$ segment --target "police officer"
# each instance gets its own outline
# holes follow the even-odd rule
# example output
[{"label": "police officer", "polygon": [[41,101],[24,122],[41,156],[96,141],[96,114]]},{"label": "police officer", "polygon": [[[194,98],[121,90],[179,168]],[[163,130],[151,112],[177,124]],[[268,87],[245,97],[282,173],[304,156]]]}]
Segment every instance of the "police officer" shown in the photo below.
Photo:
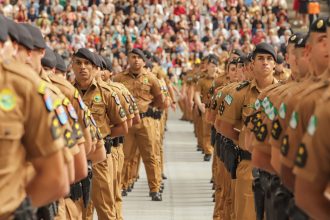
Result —
[{"label": "police officer", "polygon": [[[72,63],[72,68],[74,72],[76,79],[75,87],[77,88],[84,102],[89,108],[94,118],[102,136],[105,140],[105,147],[107,151],[107,158],[103,161],[93,166],[92,195],[92,203],[85,214],[87,218],[91,218],[93,211],[93,204],[100,219],[115,219],[113,189],[113,176],[111,150],[112,143],[111,138],[123,135],[127,132],[126,115],[122,108],[117,95],[106,83],[96,78],[98,71],[98,64],[92,52],[85,48],[81,48],[74,55]],[[102,198],[98,195],[102,193]]]},{"label": "police officer", "polygon": [[128,60],[130,66],[129,70],[117,75],[114,79],[114,81],[120,82],[126,86],[136,100],[140,113],[141,123],[130,128],[128,135],[125,136],[124,150],[125,158],[125,165],[134,158],[136,152],[136,148],[138,148],[141,154],[146,170],[150,192],[153,201],[161,201],[162,199],[160,192],[159,194],[160,186],[159,175],[157,168],[155,150],[155,145],[152,114],[150,114],[150,108],[152,108],[151,104],[156,107],[163,108],[164,102],[164,98],[161,92],[161,89],[156,77],[146,71],[143,67],[146,59],[142,51],[138,49],[134,49],[129,53]]},{"label": "police officer", "polygon": [[253,202],[252,185],[252,175],[251,154],[246,147],[245,142],[245,136],[246,128],[243,126],[247,116],[252,113],[254,103],[260,92],[268,86],[276,82],[276,80],[273,76],[273,70],[275,66],[276,54],[273,47],[266,43],[259,43],[256,47],[253,54],[253,68],[254,78],[251,82],[245,81],[240,84],[233,93],[227,94],[224,100],[223,110],[221,116],[221,121],[220,130],[223,135],[239,145],[238,147],[232,146],[232,148],[236,148],[235,151],[230,150],[238,157],[234,160],[239,162],[233,167],[235,173],[235,166],[237,166],[236,172],[235,197],[235,211],[236,219],[255,219],[255,215]]},{"label": "police officer", "polygon": [[[3,166],[1,167],[2,173],[0,194],[3,208],[0,213],[0,219],[34,219],[33,215],[32,207],[38,207],[49,203],[64,195],[68,192],[68,179],[66,166],[63,159],[63,153],[64,141],[61,135],[62,131],[59,124],[58,118],[52,108],[48,108],[53,104],[51,98],[43,99],[43,97],[49,97],[49,91],[45,90],[43,95],[39,89],[41,81],[33,71],[24,64],[4,57],[6,51],[11,50],[12,44],[8,36],[8,28],[4,17],[0,16],[1,29],[0,36],[1,72],[2,78],[0,87],[0,115],[2,122],[1,146],[7,149],[1,153],[1,159]],[[35,169],[35,174],[30,182],[26,182],[25,167],[28,161],[32,163]],[[34,101],[32,106],[30,100]]]}]

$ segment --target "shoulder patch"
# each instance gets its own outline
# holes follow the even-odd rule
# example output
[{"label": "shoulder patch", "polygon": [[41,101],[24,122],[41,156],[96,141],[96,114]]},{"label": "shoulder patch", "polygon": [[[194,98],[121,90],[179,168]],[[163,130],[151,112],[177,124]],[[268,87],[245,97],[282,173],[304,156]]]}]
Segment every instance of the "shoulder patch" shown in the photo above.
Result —
[{"label": "shoulder patch", "polygon": [[62,132],[60,125],[60,123],[57,117],[55,115],[52,119],[51,126],[51,134],[54,140],[58,139],[61,136]]},{"label": "shoulder patch", "polygon": [[58,105],[60,106],[56,107],[55,112],[61,124],[62,125],[66,124],[68,121],[68,117],[63,106],[64,105]]},{"label": "shoulder patch", "polygon": [[43,99],[45,104],[45,106],[47,110],[48,111],[50,112],[54,110],[54,104],[52,99],[50,95],[50,93],[47,89],[43,95]]},{"label": "shoulder patch", "polygon": [[123,118],[127,115],[126,114],[123,108],[121,107],[120,106],[119,113],[120,117]]},{"label": "shoulder patch", "polygon": [[236,87],[236,90],[239,91],[250,84],[250,81],[242,81],[244,82],[240,83],[238,87]]},{"label": "shoulder patch", "polygon": [[287,134],[283,139],[282,142],[281,147],[280,151],[281,149],[281,153],[283,156],[287,156],[289,149],[289,139]]},{"label": "shoulder patch", "polygon": [[306,147],[304,143],[301,143],[299,146],[297,154],[295,161],[295,163],[298,167],[303,168],[305,165],[307,161],[308,153]]},{"label": "shoulder patch", "polygon": [[223,114],[225,110],[225,106],[224,101],[222,101],[219,107],[219,114],[222,115],[223,115]]},{"label": "shoulder patch", "polygon": [[79,139],[83,137],[83,134],[80,126],[78,122],[74,122],[73,127],[72,125],[73,132],[76,136],[76,139]]},{"label": "shoulder patch", "polygon": [[75,137],[74,136],[72,132],[68,130],[66,130],[64,134],[65,139],[66,143],[66,145],[68,148],[72,148],[76,143]]},{"label": "shoulder patch", "polygon": [[272,129],[271,133],[272,137],[276,140],[278,140],[278,138],[279,138],[282,131],[282,128],[280,123],[278,119],[272,122]]},{"label": "shoulder patch", "polygon": [[267,136],[268,133],[267,128],[267,127],[264,123],[262,126],[261,125],[257,134],[256,139],[261,142],[263,142]]},{"label": "shoulder patch", "polygon": [[16,94],[10,89],[6,88],[0,91],[0,109],[1,109],[5,111],[10,111],[14,109],[16,105]]},{"label": "shoulder patch", "polygon": [[120,105],[120,101],[118,96],[116,92],[112,92],[111,96],[114,98],[116,104],[119,105]]},{"label": "shoulder patch", "polygon": [[226,95],[224,99],[227,104],[230,105],[231,105],[232,101],[233,101],[233,97],[232,96],[228,94],[229,95]]},{"label": "shoulder patch", "polygon": [[316,130],[317,124],[318,121],[316,116],[314,115],[312,115],[309,121],[308,128],[307,126],[307,131],[310,136],[313,136]]}]

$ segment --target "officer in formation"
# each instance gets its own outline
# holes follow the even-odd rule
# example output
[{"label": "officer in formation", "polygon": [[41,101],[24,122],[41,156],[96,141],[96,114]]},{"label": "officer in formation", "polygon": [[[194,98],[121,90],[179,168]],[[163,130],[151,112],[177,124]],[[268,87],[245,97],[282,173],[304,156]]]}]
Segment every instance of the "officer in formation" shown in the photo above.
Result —
[{"label": "officer in formation", "polygon": [[[73,55],[71,65],[76,78],[73,85],[66,80],[67,67],[61,56],[47,47],[39,29],[31,24],[17,23],[0,15],[0,60],[1,64],[0,91],[0,116],[3,122],[0,127],[0,141],[7,150],[2,153],[1,203],[0,219],[93,219],[93,212],[95,207],[99,219],[122,219],[122,191],[126,174],[131,177],[138,175],[138,168],[127,174],[127,164],[135,157],[138,148],[147,167],[150,192],[153,201],[161,201],[163,165],[163,150],[162,141],[164,134],[166,117],[162,114],[162,110],[175,105],[174,97],[171,98],[171,87],[166,85],[167,77],[156,68],[153,72],[148,72],[144,65],[147,61],[142,51],[134,50],[130,53],[130,70],[117,76],[118,81],[123,77],[133,76],[130,81],[112,82],[112,68],[110,60],[84,48],[80,49]],[[141,144],[136,145],[135,136],[137,136]],[[154,57],[155,67],[159,60]],[[154,127],[160,128],[156,134]]]},{"label": "officer in formation", "polygon": [[[328,219],[330,215],[329,185],[328,139],[326,135],[326,128],[329,124],[329,112],[327,108],[329,97],[329,79],[330,19],[319,18],[311,25],[308,33],[296,33],[289,38],[286,50],[286,62],[290,65],[290,70],[284,69],[282,56],[278,55],[270,44],[264,43],[257,44],[251,54],[244,54],[235,50],[231,52],[225,66],[209,87],[209,99],[202,101],[198,99],[203,88],[197,88],[203,84],[205,79],[198,79],[195,97],[195,103],[201,106],[203,111],[204,103],[206,107],[204,120],[212,126],[209,130],[214,154],[212,167],[215,205],[213,219]],[[213,54],[206,59],[212,62]]]}]

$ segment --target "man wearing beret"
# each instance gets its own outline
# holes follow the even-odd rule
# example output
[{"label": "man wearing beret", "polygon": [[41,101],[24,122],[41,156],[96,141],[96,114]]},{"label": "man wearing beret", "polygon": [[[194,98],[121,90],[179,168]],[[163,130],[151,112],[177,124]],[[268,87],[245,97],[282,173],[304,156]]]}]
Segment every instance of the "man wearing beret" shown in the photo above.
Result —
[{"label": "man wearing beret", "polygon": [[145,165],[150,193],[153,201],[161,201],[162,199],[160,192],[160,181],[159,179],[161,175],[158,173],[155,151],[155,141],[153,136],[154,132],[152,114],[150,114],[150,110],[152,107],[163,108],[164,102],[164,98],[162,94],[160,86],[156,77],[148,73],[144,68],[146,58],[142,51],[138,49],[134,49],[128,54],[129,70],[117,75],[113,80],[124,84],[136,100],[140,113],[141,123],[130,128],[128,133],[125,137],[124,150],[125,157],[124,168],[134,157],[136,152],[136,148],[138,148],[140,152]]},{"label": "man wearing beret", "polygon": [[92,194],[91,195],[92,202],[89,206],[84,215],[86,218],[90,218],[93,214],[93,208],[94,206],[100,219],[116,219],[114,204],[113,179],[113,169],[112,171],[113,163],[111,153],[112,142],[111,139],[127,133],[126,115],[120,103],[117,95],[106,83],[96,78],[99,70],[100,62],[92,52],[85,48],[81,48],[74,55],[72,63],[72,67],[76,78],[75,86],[77,89],[85,104],[89,107],[91,114],[95,120],[90,122],[97,124],[100,135],[104,138],[104,146],[107,152],[107,156],[105,160],[97,164],[93,165]]},{"label": "man wearing beret", "polygon": [[253,107],[259,93],[268,86],[276,82],[276,80],[273,75],[273,70],[275,66],[276,56],[274,48],[270,45],[266,43],[261,43],[256,46],[253,55],[253,70],[254,78],[251,82],[247,81],[242,82],[239,86],[237,86],[235,91],[230,94],[227,94],[224,100],[223,110],[220,114],[221,123],[220,128],[221,133],[228,139],[232,140],[233,144],[231,147],[236,148],[238,153],[237,158],[238,162],[236,172],[234,167],[232,178],[236,177],[235,194],[235,214],[236,219],[255,219],[254,203],[252,189],[252,175],[251,154],[246,147],[245,140],[246,128],[244,127],[244,123],[249,115],[253,112]]},{"label": "man wearing beret", "polygon": [[[45,90],[40,90],[42,82],[36,73],[29,67],[25,64],[25,60],[16,58],[14,61],[8,51],[13,51],[13,43],[11,39],[15,41],[15,46],[25,46],[20,44],[18,35],[14,36],[12,31],[9,39],[8,32],[8,23],[4,17],[0,14],[0,22],[1,26],[0,37],[1,77],[0,94],[1,98],[0,107],[0,117],[2,122],[0,126],[1,134],[0,140],[2,149],[0,157],[2,162],[1,171],[2,175],[1,180],[1,204],[0,219],[35,219],[34,215],[33,208],[45,205],[63,196],[68,192],[69,184],[66,165],[63,159],[64,140],[61,134],[64,130],[59,127],[59,122],[52,105],[52,100],[42,97],[51,95],[45,86]],[[35,173],[27,179],[27,163],[32,163]],[[16,30],[16,27],[11,27],[11,31]],[[56,121],[56,124],[51,122]]]},{"label": "man wearing beret", "polygon": [[218,57],[214,55],[210,55],[208,59],[207,70],[206,76],[198,81],[196,85],[195,100],[197,105],[202,113],[203,126],[203,141],[204,157],[204,161],[210,161],[211,158],[213,153],[213,149],[211,145],[211,125],[206,121],[205,114],[205,108],[209,108],[209,106],[205,106],[210,102],[208,102],[209,98],[209,89],[211,88],[212,84],[213,81],[216,76],[216,69],[219,63]]}]

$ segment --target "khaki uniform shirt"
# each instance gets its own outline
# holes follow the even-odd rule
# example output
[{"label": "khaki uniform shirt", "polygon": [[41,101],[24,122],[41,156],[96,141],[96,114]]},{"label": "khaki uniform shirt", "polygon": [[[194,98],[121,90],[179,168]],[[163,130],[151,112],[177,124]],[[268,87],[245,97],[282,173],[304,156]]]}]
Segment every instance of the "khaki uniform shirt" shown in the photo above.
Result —
[{"label": "khaki uniform shirt", "polygon": [[148,73],[144,68],[140,74],[136,76],[131,73],[128,71],[126,71],[120,74],[117,74],[114,79],[115,82],[119,82],[123,84],[131,93],[135,99],[140,113],[144,113],[148,110],[149,106],[151,106],[154,99],[159,96],[162,95],[161,88],[157,79],[154,75],[149,73]]},{"label": "khaki uniform shirt", "polygon": [[282,156],[282,161],[285,165],[289,167],[293,167],[299,145],[301,142],[303,136],[307,130],[309,121],[314,111],[320,96],[321,98],[329,86],[329,80],[325,81],[321,80],[321,82],[313,84],[303,92],[299,94],[300,100],[298,104],[295,108],[291,115],[290,122],[288,127],[286,131],[287,144],[283,146],[282,152],[283,158]]},{"label": "khaki uniform shirt", "polygon": [[53,102],[50,96],[48,88],[44,90],[39,90],[42,82],[37,74],[27,66],[14,61],[1,61],[0,66],[0,116],[1,120],[0,127],[0,199],[0,218],[9,215],[16,209],[26,196],[25,188],[24,175],[26,160],[30,160],[35,158],[48,156],[63,149],[64,144],[64,140],[61,135],[62,131],[59,124],[59,120],[54,111],[53,106]]},{"label": "khaki uniform shirt", "polygon": [[302,177],[311,182],[316,181],[318,177],[322,178],[322,179],[330,177],[330,167],[329,163],[330,159],[330,143],[329,134],[330,114],[329,110],[330,106],[330,90],[328,90],[321,99],[316,106],[315,112],[310,119],[307,127],[307,131],[304,136],[301,143],[299,145],[297,153],[295,160],[295,165],[294,172],[297,176]]},{"label": "khaki uniform shirt", "polygon": [[93,79],[91,84],[86,91],[82,91],[77,83],[74,85],[78,90],[84,102],[88,107],[93,117],[94,118],[102,136],[104,138],[109,135],[111,135],[111,127],[116,126],[114,125],[120,124],[126,121],[126,114],[120,102],[120,100],[117,94],[111,87],[101,80]]},{"label": "khaki uniform shirt", "polygon": [[274,77],[279,81],[284,81],[288,80],[291,76],[291,71],[290,69],[284,68],[282,72],[276,72],[274,73]]},{"label": "khaki uniform shirt", "polygon": [[133,106],[131,103],[130,93],[126,92],[128,91],[124,89],[124,85],[123,84],[110,81],[108,84],[117,94],[120,100],[120,102],[122,106],[125,111],[127,118],[128,119],[132,119],[136,116],[134,116],[134,111]]},{"label": "khaki uniform shirt", "polygon": [[214,77],[206,77],[208,76],[201,78],[196,84],[196,91],[200,92],[201,99],[202,103],[206,104],[207,105],[210,101],[210,90],[212,86],[212,83],[214,79]]}]

